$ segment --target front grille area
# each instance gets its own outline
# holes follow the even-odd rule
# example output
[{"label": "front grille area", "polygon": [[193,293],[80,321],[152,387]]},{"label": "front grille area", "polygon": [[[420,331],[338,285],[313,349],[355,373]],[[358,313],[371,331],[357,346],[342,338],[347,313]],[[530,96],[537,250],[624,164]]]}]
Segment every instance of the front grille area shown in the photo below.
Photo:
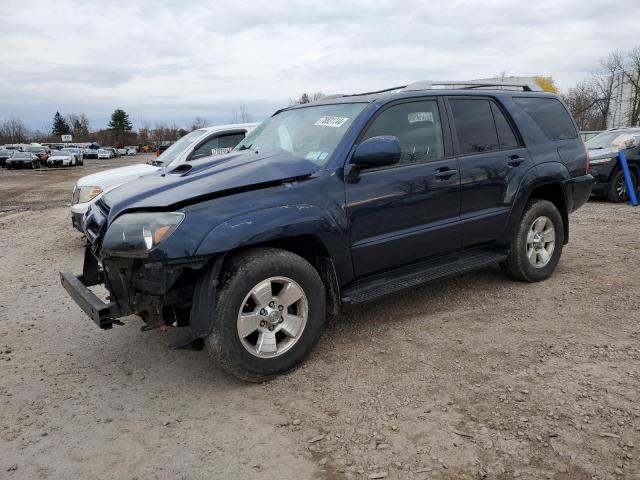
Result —
[{"label": "front grille area", "polygon": [[90,243],[94,244],[100,234],[100,233],[108,218],[109,208],[102,200],[98,200],[96,203],[90,206],[85,217],[85,232]]},{"label": "front grille area", "polygon": [[110,211],[110,207],[102,200],[104,199],[101,199],[97,201],[96,204],[101,211],[105,217],[107,217]]}]

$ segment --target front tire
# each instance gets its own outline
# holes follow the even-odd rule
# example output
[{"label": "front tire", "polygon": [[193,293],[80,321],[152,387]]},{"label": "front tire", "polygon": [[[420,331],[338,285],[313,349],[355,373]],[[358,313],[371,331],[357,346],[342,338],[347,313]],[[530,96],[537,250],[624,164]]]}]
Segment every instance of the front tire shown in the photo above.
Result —
[{"label": "front tire", "polygon": [[557,266],[561,255],[564,242],[564,226],[562,218],[556,206],[549,201],[532,199],[528,203],[512,238],[509,255],[500,265],[504,272],[512,278],[526,282],[538,282],[546,279],[551,276]]},{"label": "front tire", "polygon": [[[613,175],[609,184],[609,188],[607,194],[607,199],[612,202],[617,203],[625,202],[629,200],[629,193],[627,190],[623,171],[619,169]],[[634,189],[637,191],[638,183],[636,176],[633,172],[630,172],[631,177]]]},{"label": "front tire", "polygon": [[[306,358],[319,338],[325,321],[325,295],[323,283],[315,269],[304,259],[290,252],[272,248],[260,248],[237,255],[225,263],[221,281],[215,299],[210,298],[209,282],[201,281],[196,288],[194,302],[210,302],[210,307],[198,310],[214,312],[212,333],[206,338],[207,348],[214,361],[224,370],[241,379],[252,382],[265,381],[295,368]],[[210,275],[204,274],[205,280]]]}]

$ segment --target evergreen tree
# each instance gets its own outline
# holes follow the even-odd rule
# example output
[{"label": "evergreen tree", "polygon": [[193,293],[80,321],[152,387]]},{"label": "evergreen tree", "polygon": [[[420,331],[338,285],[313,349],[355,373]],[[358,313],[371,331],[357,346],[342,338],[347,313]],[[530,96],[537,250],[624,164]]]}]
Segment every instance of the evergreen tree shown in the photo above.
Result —
[{"label": "evergreen tree", "polygon": [[71,133],[71,130],[69,124],[59,112],[60,111],[56,111],[54,117],[52,129],[52,133],[57,136],[66,135]]},{"label": "evergreen tree", "polygon": [[124,132],[132,131],[132,125],[129,119],[128,115],[125,111],[120,109],[117,109],[112,113],[111,120],[108,125],[108,128],[116,134],[118,138],[122,138]]}]

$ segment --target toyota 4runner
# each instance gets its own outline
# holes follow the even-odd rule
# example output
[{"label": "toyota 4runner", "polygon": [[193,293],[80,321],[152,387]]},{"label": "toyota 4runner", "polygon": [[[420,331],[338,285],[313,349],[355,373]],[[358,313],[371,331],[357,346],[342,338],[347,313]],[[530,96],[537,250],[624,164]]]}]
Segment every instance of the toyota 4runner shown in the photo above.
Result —
[{"label": "toyota 4runner", "polygon": [[[337,315],[344,306],[366,302],[415,286],[498,263],[509,277],[526,282],[543,281],[554,272],[569,236],[568,215],[586,202],[593,186],[586,151],[567,108],[556,96],[538,91],[537,86],[472,82],[419,82],[407,86],[363,94],[331,96],[316,102],[280,110],[254,130],[229,154],[182,164],[160,176],[144,178],[110,191],[88,209],[83,224],[88,239],[82,276],[61,272],[61,283],[79,306],[104,330],[122,323],[122,317],[137,313],[146,324],[143,329],[183,327],[186,342],[204,342],[217,365],[248,381],[261,381],[291,369],[304,359],[319,337],[327,314]],[[106,303],[86,287],[104,283],[110,294]]]}]

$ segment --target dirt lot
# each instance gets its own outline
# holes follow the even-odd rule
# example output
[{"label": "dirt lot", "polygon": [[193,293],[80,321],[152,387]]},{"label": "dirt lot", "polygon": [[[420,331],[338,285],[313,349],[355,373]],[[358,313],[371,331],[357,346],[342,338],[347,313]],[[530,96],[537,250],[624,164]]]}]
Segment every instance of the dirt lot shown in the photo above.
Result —
[{"label": "dirt lot", "polygon": [[640,239],[640,209],[592,201],[571,218],[571,241],[553,278],[538,285],[507,281],[496,267],[412,291],[347,313],[332,321],[305,366],[268,384],[247,385],[212,369],[205,352],[179,351],[168,348],[174,332],[141,332],[135,318],[107,333],[94,326],[65,294],[58,282],[58,269],[81,270],[83,240],[71,229],[66,203],[76,171],[8,173],[0,170],[0,207],[9,211],[0,215],[0,400],[0,478],[235,479],[481,479],[587,479],[640,478]]},{"label": "dirt lot", "polygon": [[123,157],[107,160],[84,160],[84,166],[60,168],[42,168],[34,170],[27,169],[7,171],[6,169],[0,169],[0,212],[27,210],[37,210],[68,205],[71,199],[71,193],[73,186],[78,179],[83,176],[105,170],[137,163],[144,163],[153,158],[154,154],[142,154],[134,156]]}]

